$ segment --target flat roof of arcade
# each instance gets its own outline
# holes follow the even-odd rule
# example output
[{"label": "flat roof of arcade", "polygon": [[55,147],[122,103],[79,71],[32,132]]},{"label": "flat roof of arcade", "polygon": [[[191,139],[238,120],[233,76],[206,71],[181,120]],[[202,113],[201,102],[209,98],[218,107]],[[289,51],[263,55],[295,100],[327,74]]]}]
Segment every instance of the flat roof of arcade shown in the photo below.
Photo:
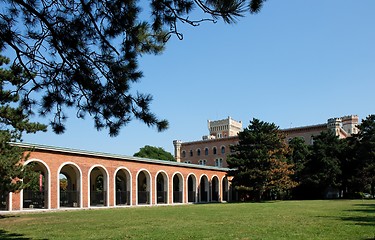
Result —
[{"label": "flat roof of arcade", "polygon": [[211,166],[207,166],[195,164],[184,163],[164,160],[160,160],[145,158],[136,157],[123,155],[98,152],[68,148],[51,146],[37,144],[18,142],[12,142],[11,145],[23,148],[27,148],[55,152],[73,154],[89,156],[109,158],[114,159],[131,161],[147,163],[154,164],[168,165],[173,166],[177,166],[187,168],[205,169],[209,170],[228,171],[233,170],[229,168],[224,168]]}]

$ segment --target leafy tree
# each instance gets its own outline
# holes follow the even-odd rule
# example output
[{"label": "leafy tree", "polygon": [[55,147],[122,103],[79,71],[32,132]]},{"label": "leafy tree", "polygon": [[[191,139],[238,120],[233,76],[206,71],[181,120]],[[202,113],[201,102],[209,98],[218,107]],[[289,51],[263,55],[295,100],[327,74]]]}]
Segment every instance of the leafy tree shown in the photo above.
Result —
[{"label": "leafy tree", "polygon": [[[27,78],[7,86],[19,94],[19,103],[28,116],[36,110],[42,115],[53,114],[51,125],[56,134],[65,131],[64,122],[67,117],[64,113],[66,108],[75,108],[78,118],[83,118],[87,114],[93,117],[97,130],[108,128],[110,136],[116,136],[121,128],[134,119],[140,120],[149,126],[156,126],[159,131],[166,129],[169,122],[158,118],[149,110],[152,95],[131,91],[131,85],[140,80],[142,74],[138,66],[138,58],[144,54],[158,54],[162,52],[169,37],[173,34],[182,39],[183,35],[178,31],[178,23],[186,23],[197,27],[202,21],[215,21],[220,18],[227,23],[233,23],[247,11],[255,13],[260,10],[265,0],[149,0],[149,16],[141,7],[147,8],[142,1],[130,0],[125,1],[119,0],[58,1],[36,0],[31,1],[17,0],[2,0],[0,16],[0,53],[6,48],[14,51],[15,56],[14,65],[20,68],[27,74]],[[200,9],[208,18],[193,20],[189,18],[194,8]]]},{"label": "leafy tree", "polygon": [[285,158],[282,159],[272,158],[271,157],[270,162],[269,178],[267,184],[266,189],[270,192],[270,196],[272,199],[277,198],[281,198],[290,197],[289,189],[290,190],[294,188],[298,185],[297,181],[293,180],[292,176],[295,174],[294,165],[287,162]]},{"label": "leafy tree", "polygon": [[68,182],[67,178],[60,178],[59,181],[60,187],[60,191],[67,191],[68,186]]},{"label": "leafy tree", "polygon": [[341,142],[334,132],[329,130],[322,132],[317,136],[314,137],[314,142],[311,148],[311,154],[305,166],[301,186],[305,189],[305,198],[324,198],[327,191],[331,189],[335,190],[340,188],[342,183],[341,178],[342,171],[341,168],[341,161],[343,149],[342,140]]},{"label": "leafy tree", "polygon": [[135,153],[134,155],[135,157],[139,157],[155,159],[171,161],[175,161],[175,160],[174,156],[170,153],[164,150],[163,148],[159,147],[155,147],[147,145],[141,148],[140,148],[139,152]]},{"label": "leafy tree", "polygon": [[293,174],[292,165],[286,162],[286,156],[288,149],[284,141],[284,136],[275,124],[261,121],[257,119],[253,119],[248,127],[238,134],[239,140],[239,144],[232,147],[234,153],[230,155],[227,160],[229,168],[237,169],[231,173],[235,176],[232,181],[237,190],[243,193],[242,199],[249,199],[262,200],[266,194],[271,195],[279,195],[297,184],[289,177]]}]

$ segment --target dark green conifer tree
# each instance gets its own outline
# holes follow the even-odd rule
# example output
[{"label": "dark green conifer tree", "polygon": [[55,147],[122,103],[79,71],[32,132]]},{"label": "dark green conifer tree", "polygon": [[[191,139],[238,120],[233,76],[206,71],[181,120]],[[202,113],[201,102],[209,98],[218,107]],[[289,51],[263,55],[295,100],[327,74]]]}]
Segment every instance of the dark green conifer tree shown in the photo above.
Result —
[{"label": "dark green conifer tree", "polygon": [[341,165],[343,154],[343,142],[335,135],[334,131],[329,130],[320,133],[318,136],[314,136],[314,141],[311,147],[311,153],[303,171],[303,177],[301,186],[305,191],[305,198],[314,198],[318,199],[325,198],[328,191],[337,191],[341,189],[342,183],[341,175],[342,175]]},{"label": "dark green conifer tree", "polygon": [[22,106],[17,105],[19,98],[18,92],[14,92],[6,88],[7,86],[16,85],[21,85],[29,80],[23,71],[21,67],[13,65],[8,69],[2,67],[9,62],[9,59],[0,55],[0,140],[0,196],[3,203],[10,192],[16,192],[27,186],[29,182],[20,181],[25,178],[33,179],[34,173],[30,170],[31,166],[23,166],[22,162],[28,157],[24,154],[24,150],[17,147],[13,147],[10,143],[20,141],[23,132],[29,133],[33,133],[46,130],[46,126],[42,124],[30,122],[29,119]]},{"label": "dark green conifer tree", "polygon": [[364,119],[358,127],[360,132],[354,137],[357,139],[356,144],[354,149],[356,153],[355,160],[357,167],[355,170],[355,180],[359,188],[356,190],[363,192],[370,192],[373,197],[375,194],[375,115],[370,115]]},{"label": "dark green conifer tree", "polygon": [[[294,165],[294,174],[291,178],[298,183],[301,183],[304,177],[303,175],[306,164],[309,157],[311,153],[308,145],[306,144],[304,139],[300,137],[296,137],[294,138],[289,140],[289,144],[288,142],[290,152],[289,153],[287,157],[289,162]],[[297,199],[304,198],[303,194],[304,188],[303,190],[303,186],[299,185],[293,189],[291,194],[293,198]]]},{"label": "dark green conifer tree", "polygon": [[239,144],[232,147],[233,153],[227,158],[228,167],[235,169],[232,173],[234,177],[232,183],[241,194],[244,200],[251,199],[259,201],[266,198],[271,198],[284,192],[291,188],[295,187],[296,183],[290,178],[293,173],[292,165],[287,163],[286,156],[288,149],[285,142],[285,138],[280,130],[275,124],[261,121],[257,119],[253,119],[248,127],[238,134],[239,140]]}]

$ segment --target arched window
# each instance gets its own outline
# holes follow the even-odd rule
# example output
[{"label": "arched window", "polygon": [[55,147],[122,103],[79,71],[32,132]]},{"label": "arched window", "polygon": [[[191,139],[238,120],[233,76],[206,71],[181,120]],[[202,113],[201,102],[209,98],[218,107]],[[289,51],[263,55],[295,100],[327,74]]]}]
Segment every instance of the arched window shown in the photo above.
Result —
[{"label": "arched window", "polygon": [[224,154],[225,154],[225,147],[223,145],[221,148],[221,153]]},{"label": "arched window", "polygon": [[193,155],[193,151],[191,149],[190,151],[190,157],[194,156]]},{"label": "arched window", "polygon": [[217,154],[217,148],[215,146],[213,149],[213,153],[214,155]]},{"label": "arched window", "polygon": [[197,156],[200,156],[201,154],[201,150],[199,149],[197,149]]},{"label": "arched window", "polygon": [[209,149],[207,148],[205,148],[205,155],[207,156],[209,152]]},{"label": "arched window", "polygon": [[185,158],[186,156],[186,152],[184,151],[182,151],[182,157]]}]

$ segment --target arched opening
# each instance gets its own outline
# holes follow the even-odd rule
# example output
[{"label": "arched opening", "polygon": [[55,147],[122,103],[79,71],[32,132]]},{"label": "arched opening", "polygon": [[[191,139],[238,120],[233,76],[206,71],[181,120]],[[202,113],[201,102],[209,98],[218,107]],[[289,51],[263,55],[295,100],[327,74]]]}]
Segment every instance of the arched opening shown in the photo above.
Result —
[{"label": "arched opening", "polygon": [[181,175],[179,174],[175,174],[173,177],[173,203],[182,203],[183,201],[183,180]]},{"label": "arched opening", "polygon": [[141,171],[138,175],[137,180],[138,189],[137,193],[138,199],[138,204],[149,204],[151,203],[150,198],[150,178],[149,174],[145,171]]},{"label": "arched opening", "polygon": [[80,173],[76,166],[70,164],[66,164],[68,165],[63,166],[60,171],[59,174],[59,191],[60,197],[59,201],[60,207],[80,207],[81,191],[80,187],[81,187],[80,181],[81,178]]},{"label": "arched opening", "polygon": [[229,186],[227,177],[224,177],[222,181],[222,201],[228,201],[228,194],[229,196],[228,188],[229,190],[228,186]]},{"label": "arched opening", "polygon": [[214,176],[212,179],[211,186],[212,190],[211,191],[211,201],[216,202],[220,201],[219,200],[219,182],[218,177]]},{"label": "arched opening", "polygon": [[11,209],[9,209],[10,193],[1,191],[0,194],[0,211],[7,211]]},{"label": "arched opening", "polygon": [[209,193],[209,182],[207,176],[203,175],[201,178],[200,183],[199,189],[201,190],[199,191],[200,197],[200,202],[207,202],[210,200],[208,199]]},{"label": "arched opening", "polygon": [[196,179],[194,175],[189,175],[187,183],[188,193],[188,202],[194,202],[192,203],[196,202]]},{"label": "arched opening", "polygon": [[44,163],[37,161],[32,161],[27,164],[31,164],[31,168],[33,172],[31,178],[24,179],[24,182],[28,185],[23,191],[23,209],[32,209],[36,208],[43,209],[48,209],[49,203],[49,173],[48,169]]},{"label": "arched opening", "polygon": [[130,176],[129,172],[124,169],[120,169],[116,174],[115,177],[116,201],[115,205],[130,205],[130,187],[131,185],[130,180]]},{"label": "arched opening", "polygon": [[156,195],[157,200],[157,204],[169,203],[168,202],[168,180],[166,173],[162,172],[161,172],[157,174],[156,181],[156,185],[157,197]]},{"label": "arched opening", "polygon": [[90,173],[90,206],[107,206],[107,197],[108,191],[107,187],[108,183],[108,178],[106,173],[104,169],[100,167],[94,167]]}]

